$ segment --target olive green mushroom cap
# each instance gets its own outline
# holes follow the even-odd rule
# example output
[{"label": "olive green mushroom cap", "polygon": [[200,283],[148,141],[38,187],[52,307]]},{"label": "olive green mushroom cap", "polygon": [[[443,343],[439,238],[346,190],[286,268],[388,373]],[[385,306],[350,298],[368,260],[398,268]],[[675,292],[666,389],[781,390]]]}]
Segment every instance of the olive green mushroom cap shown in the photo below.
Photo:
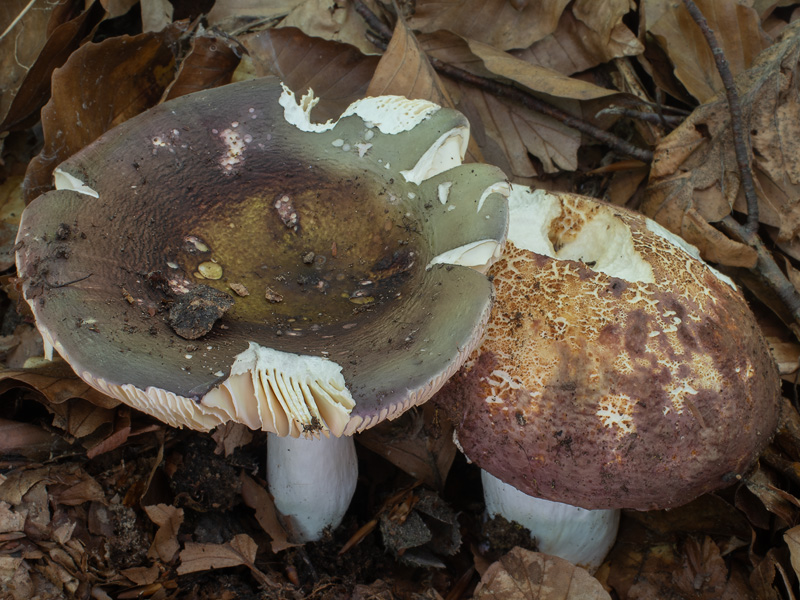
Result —
[{"label": "olive green mushroom cap", "polygon": [[461,113],[427,102],[395,97],[368,98],[353,104],[337,122],[313,123],[308,115],[316,101],[310,92],[300,99],[272,77],[234,84],[169,101],[120,125],[58,167],[55,190],[40,196],[25,209],[18,235],[17,265],[24,293],[43,337],[90,385],[172,425],[206,430],[230,420],[283,435],[323,432],[339,435],[360,431],[428,399],[476,347],[488,316],[492,297],[491,283],[476,268],[488,266],[501,252],[507,225],[507,183],[498,168],[478,164],[462,165],[469,125]]},{"label": "olive green mushroom cap", "polygon": [[511,224],[503,257],[490,268],[497,295],[484,341],[479,350],[439,393],[443,404],[453,412],[459,442],[467,456],[484,470],[529,495],[588,509],[632,508],[645,510],[678,506],[731,482],[750,467],[775,433],[780,414],[780,381],[773,359],[745,300],[732,281],[702,262],[695,248],[639,214],[574,194],[555,194],[514,185],[509,201]]}]

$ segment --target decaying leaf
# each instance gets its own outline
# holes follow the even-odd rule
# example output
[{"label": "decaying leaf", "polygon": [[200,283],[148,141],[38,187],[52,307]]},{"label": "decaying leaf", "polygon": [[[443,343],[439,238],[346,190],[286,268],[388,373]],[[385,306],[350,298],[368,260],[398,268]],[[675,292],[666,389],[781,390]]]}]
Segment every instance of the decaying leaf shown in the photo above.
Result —
[{"label": "decaying leaf", "polygon": [[198,32],[192,39],[190,51],[181,63],[174,81],[169,86],[164,96],[164,100],[169,100],[190,93],[223,85],[230,83],[234,72],[239,63],[242,53],[242,48],[232,39],[213,31],[202,30]]},{"label": "decaying leaf", "polygon": [[86,44],[72,54],[64,66],[53,73],[52,98],[42,110],[42,124],[45,148],[29,163],[24,186],[26,201],[31,200],[52,187],[51,175],[57,165],[114,126],[152,106],[158,101],[173,76],[175,43],[181,32],[181,25],[176,24],[160,32],[111,38],[96,44]]},{"label": "decaying leaf", "polygon": [[443,489],[446,478],[456,454],[456,448],[452,441],[452,425],[443,418],[432,404],[428,403],[419,410],[408,411],[394,421],[386,421],[361,433],[358,439],[359,443],[384,458],[416,479],[437,490]]},{"label": "decaying leaf", "polygon": [[[28,126],[37,120],[40,107],[47,101],[51,88],[51,76],[86,39],[104,18],[104,11],[99,2],[88,3],[86,10],[80,11],[80,3],[73,0],[57,3],[38,0],[29,2],[13,0],[2,4],[1,10],[20,11],[4,26],[0,18],[0,29],[5,32],[0,39],[0,72],[10,78],[5,84],[0,82],[0,131]],[[47,25],[45,32],[40,31],[40,18],[45,18]],[[35,51],[37,40],[45,42],[39,51]],[[21,69],[25,80],[18,81]],[[46,41],[37,36],[45,35]],[[34,58],[34,62],[30,66],[29,61]]]},{"label": "decaying leaf", "polygon": [[246,49],[253,76],[261,77],[271,75],[278,76],[289,87],[297,92],[305,92],[310,87],[321,100],[312,110],[312,119],[319,122],[338,118],[350,103],[364,96],[379,59],[375,56],[366,56],[352,45],[311,37],[296,28],[285,27],[248,34],[238,38]]},{"label": "decaying leaf", "polygon": [[0,4],[0,31],[4,32],[0,40],[0,123],[4,120],[14,98],[26,75],[38,56],[47,39],[47,28],[51,13],[56,5],[46,0],[39,0],[32,2],[25,0],[9,0]]},{"label": "decaying leaf", "polygon": [[[642,208],[644,212],[697,246],[708,260],[734,266],[754,266],[755,252],[725,239],[709,225],[725,217],[733,209],[745,211],[734,152],[727,101],[723,97],[701,106],[658,145],[654,156],[649,187]],[[737,79],[744,113],[745,129],[749,132],[753,153],[753,165],[759,199],[760,221],[777,229],[777,239],[792,256],[800,256],[800,245],[797,241],[800,224],[798,203],[800,196],[800,97],[796,86],[798,62],[800,58],[800,25],[796,24],[787,28],[782,42],[762,52],[752,67]]]},{"label": "decaying leaf", "polygon": [[397,21],[392,38],[384,54],[378,64],[367,91],[367,96],[390,95],[403,95],[409,98],[429,100],[439,105],[452,107],[453,103],[438,76],[430,64],[412,32],[401,16]]},{"label": "decaying leaf", "polygon": [[365,22],[358,14],[350,2],[336,2],[332,0],[305,0],[293,9],[280,23],[280,27],[295,27],[300,29],[310,36],[338,42],[343,42],[354,45],[365,54],[376,54],[377,50],[369,41],[366,35],[367,28]]},{"label": "decaying leaf", "polygon": [[589,574],[586,570],[560,558],[519,548],[515,548],[489,567],[483,575],[474,595],[474,600],[610,600],[611,596],[603,588],[600,582]]},{"label": "decaying leaf", "polygon": [[180,547],[177,537],[178,531],[184,519],[184,513],[183,509],[164,504],[157,504],[143,507],[148,516],[158,527],[151,546],[148,552],[148,556],[155,557],[166,563],[170,562],[178,551]]},{"label": "decaying leaf", "polygon": [[229,541],[223,544],[207,544],[188,542],[180,553],[180,564],[177,568],[177,574],[183,574],[232,567],[243,565],[248,567],[253,576],[263,585],[270,587],[277,587],[274,582],[255,567],[254,563],[258,547],[254,540],[246,534],[238,534]]},{"label": "decaying leaf", "polygon": [[513,55],[530,63],[556,71],[565,75],[582,72],[617,57],[639,55],[643,50],[643,46],[621,19],[630,11],[630,2],[626,0],[616,0],[599,3],[594,0],[577,0],[571,7],[564,11],[554,32],[525,49],[513,51]]},{"label": "decaying leaf", "polygon": [[216,0],[207,16],[208,24],[229,31],[251,24],[260,24],[284,17],[305,0],[271,0],[267,2],[260,0]]},{"label": "decaying leaf", "polygon": [[279,520],[277,511],[271,496],[267,490],[246,474],[242,473],[240,477],[242,488],[242,498],[246,505],[255,510],[255,517],[262,529],[270,536],[272,551],[276,553],[296,545],[289,542],[287,532]]},{"label": "decaying leaf", "polygon": [[[661,2],[657,0],[647,0],[645,4],[650,25],[648,30],[665,50],[674,64],[675,74],[691,94],[702,103],[708,102],[723,89],[712,53],[705,38],[682,2]],[[744,72],[753,62],[758,54],[769,45],[769,41],[761,30],[759,17],[754,9],[741,2],[730,2],[726,0],[696,0],[697,4],[714,32],[734,75]]]},{"label": "decaying leaf", "polygon": [[441,29],[453,32],[463,37],[480,41],[503,50],[527,48],[532,44],[555,31],[560,17],[569,0],[544,0],[527,3],[522,10],[517,10],[506,0],[418,0],[414,14],[409,20],[409,24],[413,29],[428,33]]}]

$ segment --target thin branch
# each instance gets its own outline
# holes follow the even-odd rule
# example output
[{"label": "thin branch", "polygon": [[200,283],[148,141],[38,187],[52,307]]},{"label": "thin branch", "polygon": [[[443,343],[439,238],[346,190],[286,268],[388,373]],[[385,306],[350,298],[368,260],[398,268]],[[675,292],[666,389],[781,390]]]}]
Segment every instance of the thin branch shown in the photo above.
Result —
[{"label": "thin branch", "polygon": [[612,106],[599,111],[595,116],[597,117],[605,115],[620,115],[629,118],[659,125],[670,126],[676,126],[683,122],[686,118],[679,116],[664,115],[658,113],[638,111],[639,110],[616,106]]},{"label": "thin branch", "polygon": [[744,240],[748,242],[754,237],[759,225],[759,217],[758,200],[753,179],[750,159],[749,136],[745,135],[743,115],[735,82],[726,57],[706,19],[693,0],[683,0],[685,6],[705,37],[714,57],[726,94],[730,110],[735,154],[742,185],[747,205],[747,219],[744,232]]},{"label": "thin branch", "polygon": [[[546,115],[609,146],[621,154],[649,163],[652,159],[652,153],[589,123],[573,116],[525,91],[515,86],[487,78],[475,75],[470,72],[428,55],[430,63],[436,71],[458,81],[469,84],[493,95],[509,99],[529,109]],[[371,29],[387,40],[391,39],[392,31],[360,0],[351,0],[355,9]],[[377,47],[383,47],[378,42]],[[372,37],[371,42],[376,43]]]},{"label": "thin branch", "polygon": [[746,227],[741,224],[730,215],[721,220],[721,225],[731,234],[754,249],[757,254],[757,264],[750,270],[761,277],[776,294],[790,313],[795,322],[791,328],[799,339],[800,337],[800,294],[775,262],[772,255],[757,235],[748,234]]}]

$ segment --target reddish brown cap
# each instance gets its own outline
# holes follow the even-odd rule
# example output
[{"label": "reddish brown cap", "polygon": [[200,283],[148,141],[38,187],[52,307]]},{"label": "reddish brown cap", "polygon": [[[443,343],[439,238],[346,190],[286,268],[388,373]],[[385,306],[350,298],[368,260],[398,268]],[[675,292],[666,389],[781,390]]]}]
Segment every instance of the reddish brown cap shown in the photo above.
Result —
[{"label": "reddish brown cap", "polygon": [[59,189],[41,196],[26,208],[19,228],[17,263],[24,291],[43,336],[89,384],[171,424],[206,430],[228,420],[294,437],[308,431],[353,433],[426,400],[477,345],[491,302],[491,284],[473,267],[499,254],[507,226],[504,175],[489,165],[461,165],[469,133],[462,114],[427,102],[395,97],[368,98],[353,104],[337,123],[313,124],[308,117],[315,100],[309,93],[299,101],[275,79],[260,79],[222,87],[172,100],[122,124],[61,165],[55,176]]},{"label": "reddish brown cap", "polygon": [[497,298],[481,349],[445,387],[439,397],[454,415],[459,443],[468,457],[486,471],[529,495],[591,509],[616,508],[656,509],[684,504],[702,493],[724,486],[752,465],[775,431],[779,418],[779,378],[769,350],[744,299],[732,282],[696,258],[696,250],[641,215],[576,195],[547,193],[514,186],[510,201],[510,229],[505,254],[488,272],[493,276]]}]

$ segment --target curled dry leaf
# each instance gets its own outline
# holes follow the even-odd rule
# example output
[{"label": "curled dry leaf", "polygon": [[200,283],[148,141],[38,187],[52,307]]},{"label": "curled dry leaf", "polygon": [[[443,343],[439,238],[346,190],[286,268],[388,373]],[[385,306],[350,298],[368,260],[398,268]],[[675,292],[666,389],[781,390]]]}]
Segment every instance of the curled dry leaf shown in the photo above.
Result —
[{"label": "curled dry leaf", "polygon": [[444,30],[497,47],[502,50],[519,49],[525,48],[554,32],[569,0],[541,0],[528,3],[521,11],[515,8],[506,0],[418,0],[414,15],[408,20],[411,28],[427,33]]},{"label": "curled dry leaf", "polygon": [[785,532],[784,537],[789,549],[791,558],[791,563],[796,575],[800,578],[800,526],[795,526]]},{"label": "curled dry leaf", "polygon": [[378,56],[367,56],[351,45],[308,36],[297,28],[285,27],[280,29],[269,29],[240,36],[239,40],[248,53],[248,60],[253,76],[260,77],[271,75],[278,76],[291,89],[301,93],[312,88],[321,101],[312,110],[311,117],[314,122],[324,122],[329,119],[336,118],[354,101],[365,96],[366,91],[379,60]]},{"label": "curled dry leaf", "polygon": [[240,475],[242,499],[247,506],[254,509],[256,519],[261,527],[270,537],[272,551],[276,553],[297,545],[289,541],[287,532],[280,522],[272,497],[267,490],[252,478],[242,472]]},{"label": "curled dry leaf", "polygon": [[[0,31],[7,31],[7,35],[0,37],[0,72],[17,81],[18,89],[4,89],[7,84],[0,78],[0,131],[23,128],[36,122],[40,108],[47,101],[51,87],[51,76],[54,70],[62,65],[104,18],[104,12],[99,3],[95,2],[73,17],[73,10],[78,2],[54,3],[40,0],[29,2],[3,2],[0,11],[7,7],[24,7],[17,16],[22,16],[9,31],[0,18]],[[37,45],[30,37],[40,35],[37,24],[42,16],[47,21],[46,40],[38,52],[31,53]],[[18,82],[19,68],[24,68],[24,80]],[[31,58],[36,58],[32,65],[28,64]]]},{"label": "curled dry leaf", "polygon": [[429,100],[439,105],[452,107],[453,103],[439,78],[418,43],[413,33],[408,27],[402,17],[398,17],[391,41],[378,64],[367,91],[367,96],[392,95],[403,95],[411,99],[420,99]]},{"label": "curled dry leaf", "polygon": [[[727,216],[733,207],[746,211],[734,152],[727,101],[723,96],[698,108],[656,147],[649,184],[642,211],[700,248],[706,259],[728,265],[751,267],[756,263],[755,251],[727,239],[709,225]],[[800,203],[800,97],[797,86],[797,71],[800,58],[800,23],[787,27],[782,41],[761,53],[752,67],[737,79],[744,114],[745,130],[749,132],[753,155],[752,161],[758,195],[760,221],[777,229],[777,241],[795,258],[800,257]]]},{"label": "curled dry leaf", "polygon": [[245,534],[238,534],[229,541],[223,544],[205,544],[188,542],[180,554],[180,564],[177,568],[178,575],[202,571],[218,569],[243,565],[248,567],[256,580],[262,585],[275,588],[275,583],[254,566],[255,559],[258,547],[255,541],[249,536]]},{"label": "curled dry leaf", "polygon": [[30,201],[52,187],[51,180],[52,172],[58,164],[87,145],[106,131],[157,103],[173,76],[175,43],[182,31],[182,24],[175,24],[161,32],[111,38],[99,43],[86,44],[74,52],[63,66],[53,74],[52,97],[42,110],[41,116],[44,139],[44,148],[29,164],[24,185],[26,201]]},{"label": "curled dry leaf", "polygon": [[483,575],[474,595],[474,600],[610,600],[611,596],[603,588],[602,584],[585,570],[561,558],[534,552],[517,547],[489,567]]},{"label": "curled dry leaf", "polygon": [[443,418],[431,403],[426,403],[420,410],[408,411],[396,420],[385,422],[361,433],[358,439],[359,443],[387,460],[417,480],[436,490],[442,490],[456,453],[456,448],[452,440],[453,426]]},{"label": "curled dry leaf", "polygon": [[226,31],[233,31],[250,23],[259,24],[284,17],[305,0],[271,0],[267,3],[262,0],[216,0],[212,8],[207,15],[209,26],[221,28]]},{"label": "curled dry leaf", "polygon": [[0,30],[5,32],[0,40],[0,122],[6,116],[13,100],[26,75],[38,56],[47,39],[47,25],[54,5],[46,0],[38,0],[32,3],[27,0],[9,0],[0,4]]},{"label": "curled dry leaf", "polygon": [[174,81],[169,86],[163,99],[168,100],[190,93],[223,85],[230,83],[234,72],[241,58],[242,50],[238,43],[233,39],[212,31],[200,31],[192,39],[190,51],[181,63]]},{"label": "curled dry leaf", "polygon": [[168,564],[178,551],[180,547],[177,537],[180,526],[183,522],[184,512],[182,508],[164,504],[157,504],[143,507],[148,516],[158,527],[151,546],[148,552],[148,557],[157,558]]},{"label": "curled dry leaf", "polygon": [[20,217],[25,205],[22,195],[22,184],[23,178],[19,176],[9,176],[0,186],[0,270],[5,271],[14,265],[14,253],[15,239]]},{"label": "curled dry leaf", "polygon": [[[654,14],[646,13],[651,24],[648,29],[666,52],[673,63],[675,75],[692,95],[702,103],[708,102],[723,89],[713,55],[704,36],[682,2],[658,2],[651,0],[645,3],[646,10],[651,6]],[[744,3],[715,0],[695,0],[704,15],[728,61],[733,75],[741,73],[752,64],[759,52],[768,46],[770,41],[763,33],[757,12]]]},{"label": "curled dry leaf", "polygon": [[479,42],[468,40],[469,47],[475,55],[482,59],[487,69],[493,73],[516,82],[534,91],[558,98],[562,98],[578,100],[589,100],[618,94],[617,90],[610,90],[579,79],[569,77],[551,69],[532,64],[493,47]]},{"label": "curled dry leaf", "polygon": [[[306,0],[294,8],[280,23],[279,27],[295,27],[300,29],[306,34],[313,37],[319,37],[327,40],[346,43],[358,47],[364,54],[377,54],[377,49],[369,41],[366,34],[367,30],[365,22],[355,10],[351,2],[334,2],[330,0]],[[375,12],[376,5],[368,0],[367,5]]]},{"label": "curled dry leaf", "polygon": [[578,0],[564,11],[554,32],[525,49],[512,51],[513,55],[532,64],[551,69],[565,75],[581,72],[618,57],[639,55],[643,50],[643,46],[621,19],[630,11],[630,2],[626,0],[610,0],[600,3],[595,0]]}]

